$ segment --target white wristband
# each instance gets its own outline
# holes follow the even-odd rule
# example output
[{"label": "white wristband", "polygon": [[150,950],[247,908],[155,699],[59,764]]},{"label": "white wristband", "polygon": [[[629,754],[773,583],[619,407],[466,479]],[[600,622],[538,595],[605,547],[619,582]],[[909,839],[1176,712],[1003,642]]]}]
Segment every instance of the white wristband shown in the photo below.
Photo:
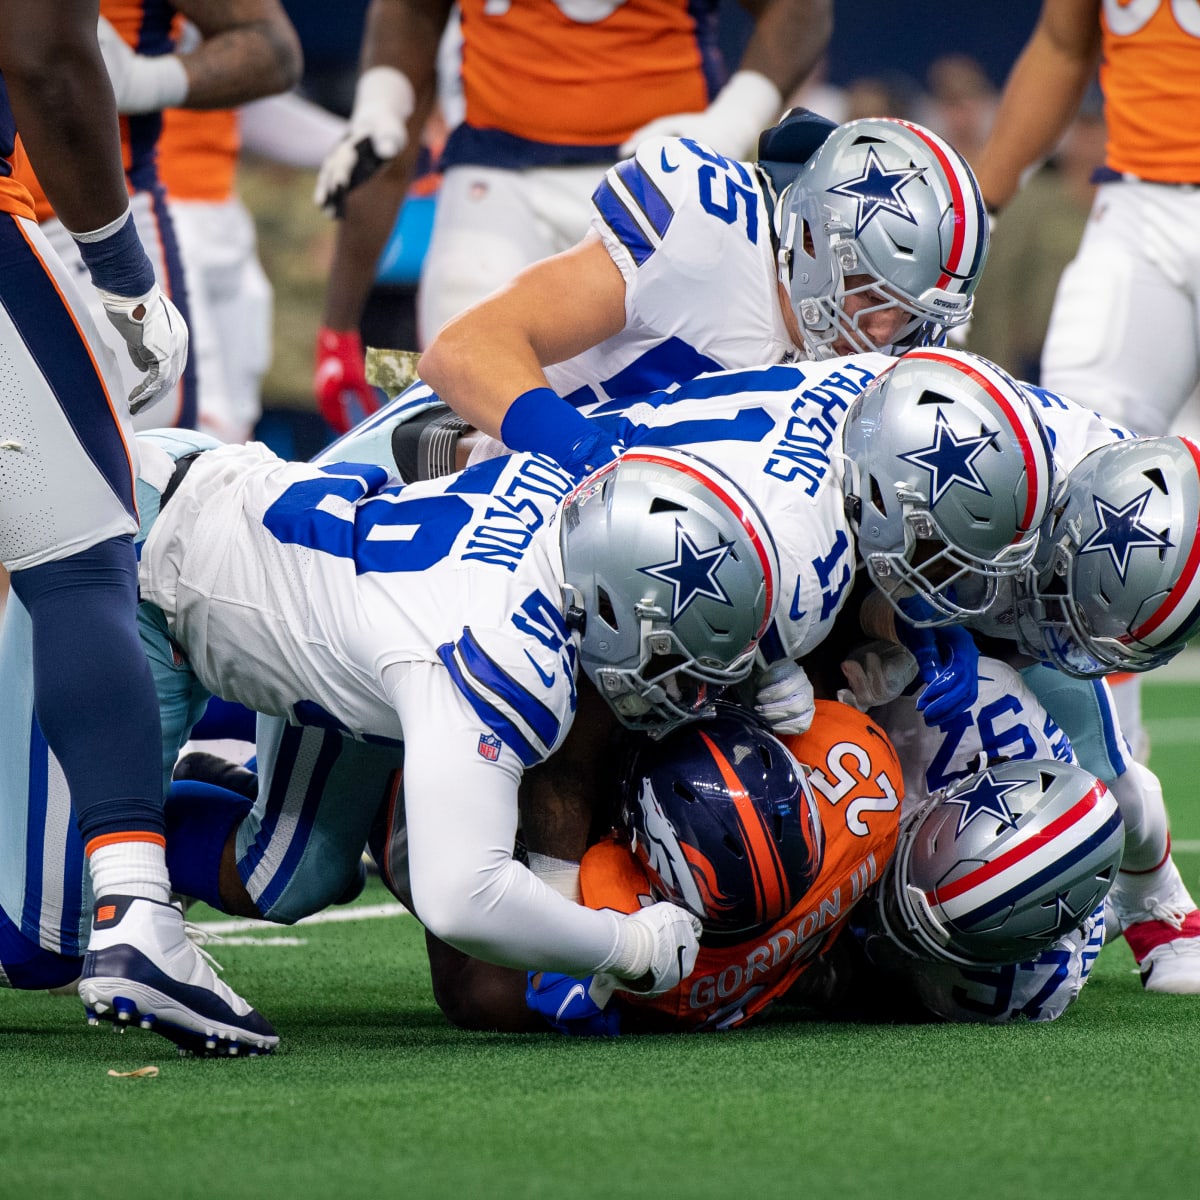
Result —
[{"label": "white wristband", "polygon": [[749,138],[756,138],[759,132],[773,124],[779,115],[783,102],[783,97],[778,87],[762,73],[751,70],[740,70],[734,73],[709,106],[707,113],[746,131]]},{"label": "white wristband", "polygon": [[370,114],[379,111],[393,115],[402,122],[406,121],[415,108],[415,93],[409,78],[396,68],[385,66],[375,66],[366,70],[357,81],[351,121],[352,127],[365,118],[370,126]]},{"label": "white wristband", "polygon": [[128,114],[144,114],[181,106],[188,97],[189,81],[185,66],[179,57],[173,54],[154,56],[136,55],[132,57],[128,71],[121,83],[117,97],[119,111]]}]

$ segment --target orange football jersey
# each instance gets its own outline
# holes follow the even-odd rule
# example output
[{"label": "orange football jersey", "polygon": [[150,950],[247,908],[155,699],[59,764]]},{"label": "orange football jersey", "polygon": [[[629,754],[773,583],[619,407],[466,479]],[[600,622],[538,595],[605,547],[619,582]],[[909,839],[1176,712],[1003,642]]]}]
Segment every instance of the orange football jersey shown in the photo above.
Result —
[{"label": "orange football jersey", "polygon": [[1108,131],[1106,162],[1111,169],[1152,181],[1200,184],[1200,4],[1195,0],[1104,0],[1102,7],[1103,56],[1100,72]]},{"label": "orange football jersey", "polygon": [[665,113],[703,110],[717,81],[719,58],[715,49],[715,3],[691,3],[687,0],[460,0],[463,40],[462,76],[468,124],[479,128],[496,129],[527,139],[558,145],[613,145],[621,142],[644,123]]},{"label": "orange football jersey", "polygon": [[[680,986],[660,996],[644,998],[621,992],[621,1002],[657,1013],[687,1031],[732,1028],[758,1014],[786,992],[844,928],[854,905],[877,879],[896,848],[904,779],[894,748],[882,730],[862,712],[832,701],[817,701],[814,723],[806,735],[781,739],[806,769],[818,807],[824,847],[820,870],[812,886],[787,914],[759,935],[733,946],[701,946],[693,973]],[[583,900],[590,907],[632,912],[654,900],[646,874],[629,848],[614,837],[589,848],[580,866]]]},{"label": "orange football jersey", "polygon": [[237,114],[234,110],[194,110],[172,109],[163,113],[163,128],[158,147],[159,175],[171,199],[221,203],[233,195],[240,143]]}]

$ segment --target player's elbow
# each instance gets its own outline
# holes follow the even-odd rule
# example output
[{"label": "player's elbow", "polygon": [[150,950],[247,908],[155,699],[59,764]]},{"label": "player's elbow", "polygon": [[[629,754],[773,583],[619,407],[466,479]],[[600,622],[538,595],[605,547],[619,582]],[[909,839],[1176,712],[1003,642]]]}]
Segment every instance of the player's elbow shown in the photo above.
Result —
[{"label": "player's elbow", "polygon": [[304,65],[302,48],[297,32],[285,16],[282,20],[272,22],[263,30],[270,49],[269,88],[264,87],[263,95],[279,94],[290,90],[298,85],[302,77]]},{"label": "player's elbow", "polygon": [[431,387],[452,407],[456,407],[456,398],[469,389],[471,379],[472,345],[471,322],[469,317],[460,316],[453,319],[442,327],[422,354],[418,363],[418,372],[421,379]]}]

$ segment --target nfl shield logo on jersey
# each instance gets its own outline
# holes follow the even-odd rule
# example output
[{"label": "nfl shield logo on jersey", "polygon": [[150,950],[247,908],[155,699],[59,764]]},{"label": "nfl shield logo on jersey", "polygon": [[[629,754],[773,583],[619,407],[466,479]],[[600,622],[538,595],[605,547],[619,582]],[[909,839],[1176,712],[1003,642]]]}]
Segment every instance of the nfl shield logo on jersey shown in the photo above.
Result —
[{"label": "nfl shield logo on jersey", "polygon": [[480,735],[478,746],[478,752],[480,756],[489,761],[496,762],[500,756],[501,744],[500,738],[492,734],[484,733]]}]

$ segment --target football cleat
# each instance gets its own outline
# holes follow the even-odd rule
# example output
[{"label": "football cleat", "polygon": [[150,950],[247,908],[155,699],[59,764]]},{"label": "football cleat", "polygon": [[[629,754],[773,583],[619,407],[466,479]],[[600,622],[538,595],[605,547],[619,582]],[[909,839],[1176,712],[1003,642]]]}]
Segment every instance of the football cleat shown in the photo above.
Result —
[{"label": "football cleat", "polygon": [[1168,858],[1162,866],[1144,875],[1120,873],[1109,895],[1106,920],[1110,911],[1133,953],[1145,990],[1153,992],[1181,995],[1200,995],[1200,912],[1188,892],[1172,859]]},{"label": "football cleat", "polygon": [[96,903],[91,936],[78,989],[91,1025],[110,1021],[118,1031],[133,1026],[160,1034],[179,1047],[180,1053],[206,1057],[229,1057],[270,1053],[279,1042],[273,1027],[262,1016],[216,976],[212,958],[188,937],[179,907],[143,898],[109,895]]}]

